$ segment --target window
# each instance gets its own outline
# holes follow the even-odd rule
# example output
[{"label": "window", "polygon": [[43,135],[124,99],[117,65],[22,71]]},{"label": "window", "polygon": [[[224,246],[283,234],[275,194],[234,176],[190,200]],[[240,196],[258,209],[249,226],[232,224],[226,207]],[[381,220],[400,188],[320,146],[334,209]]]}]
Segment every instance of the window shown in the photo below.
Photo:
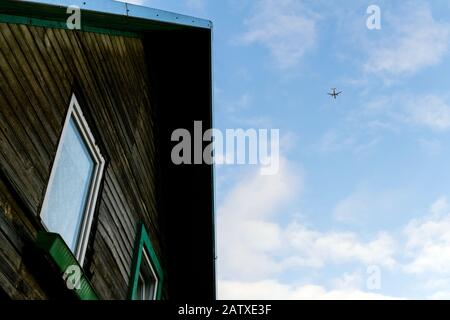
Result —
[{"label": "window", "polygon": [[158,282],[158,280],[154,270],[146,252],[144,249],[141,262],[138,283],[136,291],[136,300],[156,300],[156,289]]},{"label": "window", "polygon": [[162,291],[163,275],[162,270],[152,245],[148,236],[148,234],[143,224],[139,224],[134,253],[130,285],[129,298],[133,300],[156,300],[161,299]]},{"label": "window", "polygon": [[41,211],[41,219],[47,231],[59,233],[82,266],[84,258],[100,183],[103,173],[105,162],[87,125],[75,96],[73,95],[70,103],[50,177]]}]

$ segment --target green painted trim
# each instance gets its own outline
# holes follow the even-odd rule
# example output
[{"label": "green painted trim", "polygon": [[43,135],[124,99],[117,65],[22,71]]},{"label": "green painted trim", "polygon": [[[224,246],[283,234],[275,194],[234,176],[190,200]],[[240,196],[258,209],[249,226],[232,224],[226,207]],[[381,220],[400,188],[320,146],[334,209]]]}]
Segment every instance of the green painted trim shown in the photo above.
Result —
[{"label": "green painted trim", "polygon": [[155,251],[147,232],[143,223],[139,223],[138,227],[132,264],[130,281],[129,292],[128,296],[129,300],[135,300],[135,296],[137,288],[141,262],[142,260],[143,250],[146,249],[149,256],[150,261],[155,269],[158,279],[158,284],[156,296],[156,300],[161,300],[162,295],[162,291],[164,280],[164,274]]},{"label": "green painted trim", "polygon": [[35,244],[36,246],[46,252],[54,264],[63,275],[69,266],[78,266],[81,271],[80,289],[72,290],[80,300],[98,300],[98,297],[92,285],[86,276],[82,268],[67,245],[59,234],[41,231],[38,234]]},{"label": "green painted trim", "polygon": [[116,36],[122,36],[135,38],[139,38],[140,34],[135,32],[131,32],[90,26],[82,23],[81,30],[71,30],[67,28],[66,21],[61,21],[46,19],[40,19],[21,16],[4,14],[0,14],[0,23],[22,24],[40,27],[59,29],[63,29],[73,31],[79,31],[97,33],[102,34],[106,34]]}]

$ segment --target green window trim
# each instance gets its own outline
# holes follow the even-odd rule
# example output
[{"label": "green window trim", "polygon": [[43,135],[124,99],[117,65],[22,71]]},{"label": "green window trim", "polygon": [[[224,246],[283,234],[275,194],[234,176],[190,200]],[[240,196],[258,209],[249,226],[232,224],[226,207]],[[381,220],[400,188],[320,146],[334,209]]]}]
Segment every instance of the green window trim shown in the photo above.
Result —
[{"label": "green window trim", "polygon": [[81,272],[80,285],[79,289],[74,289],[73,291],[80,300],[98,300],[98,297],[92,285],[86,276],[82,268],[69,248],[59,234],[41,231],[39,232],[35,243],[37,247],[45,252],[51,259],[53,263],[61,273],[62,276],[70,266],[77,266]]},{"label": "green window trim", "polygon": [[143,223],[139,223],[137,233],[133,258],[131,271],[129,291],[128,298],[131,300],[135,300],[136,291],[137,289],[140,270],[141,263],[143,255],[143,250],[145,249],[149,256],[150,261],[155,270],[158,280],[158,284],[156,290],[156,300],[161,300],[162,295],[162,291],[164,280],[164,274],[153,246],[151,242],[145,227]]}]

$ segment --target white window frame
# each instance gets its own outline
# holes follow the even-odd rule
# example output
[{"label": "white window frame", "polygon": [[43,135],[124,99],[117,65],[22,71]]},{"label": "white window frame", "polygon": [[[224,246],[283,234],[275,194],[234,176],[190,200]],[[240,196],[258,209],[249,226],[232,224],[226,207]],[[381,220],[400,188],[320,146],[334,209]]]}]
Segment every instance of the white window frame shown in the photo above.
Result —
[{"label": "white window frame", "polygon": [[[105,161],[96,143],[93,135],[82,112],[81,108],[76,97],[73,93],[69,106],[54,161],[52,167],[50,177],[47,186],[43,204],[40,213],[40,217],[47,207],[50,189],[56,174],[56,168],[60,159],[62,146],[64,142],[71,118],[74,120],[94,162],[94,169],[91,182],[86,200],[85,208],[83,214],[78,234],[76,248],[74,254],[80,265],[83,266],[95,209],[98,198],[100,186],[104,172],[105,165]],[[42,219],[41,221],[46,231],[53,232],[49,230]]]},{"label": "white window frame", "polygon": [[153,265],[150,260],[146,251],[145,247],[143,247],[142,258],[141,264],[139,270],[139,278],[140,276],[143,281],[144,285],[144,295],[145,293],[145,285],[146,287],[148,281],[145,278],[142,272],[141,273],[142,267],[146,265],[144,263],[143,265],[144,259],[146,263],[150,268],[150,273],[154,280],[154,285],[153,296],[151,300],[156,300],[158,287],[158,278],[154,269]]}]

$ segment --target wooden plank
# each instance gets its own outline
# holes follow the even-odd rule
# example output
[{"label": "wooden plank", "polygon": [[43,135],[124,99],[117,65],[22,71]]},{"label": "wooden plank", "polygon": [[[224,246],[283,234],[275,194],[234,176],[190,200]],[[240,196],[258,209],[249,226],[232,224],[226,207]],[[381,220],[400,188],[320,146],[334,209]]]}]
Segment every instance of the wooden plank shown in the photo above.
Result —
[{"label": "wooden plank", "polygon": [[97,237],[94,246],[96,254],[94,256],[94,275],[92,279],[95,284],[96,275],[102,277],[105,281],[106,287],[95,287],[108,299],[126,299],[126,295],[128,290],[128,281],[124,281],[118,269],[108,267],[114,265],[115,260],[110,248],[104,241],[103,237]]},{"label": "wooden plank", "polygon": [[[119,133],[115,133],[116,136],[121,137],[120,141],[122,148],[126,148],[134,142],[128,141],[123,142],[123,137],[125,136],[125,132],[123,128],[122,122],[119,120],[122,114],[115,111],[116,108],[112,108],[112,120],[114,120],[114,128],[118,128],[121,130]],[[93,66],[93,67],[105,65],[96,73],[101,77],[99,81],[102,84],[113,82],[109,85],[112,86],[114,82],[110,79],[116,79],[115,75],[110,75],[107,77],[103,77],[103,73],[108,73],[108,70],[115,68],[113,66],[109,67],[105,62],[101,63],[97,61]],[[134,176],[130,168],[129,158],[124,155],[126,154],[122,151],[114,158],[119,161],[117,162],[122,164],[122,167],[120,171],[120,175],[124,176],[125,173],[130,176]],[[128,186],[132,188],[132,194],[139,194],[138,188],[132,184]],[[92,45],[98,48],[98,52],[102,52],[98,44],[101,41],[92,41]],[[138,203],[136,201],[134,206],[138,211],[142,211],[143,207]],[[105,56],[101,61],[107,60]],[[133,198],[130,194],[127,198]],[[125,179],[125,176],[120,178]],[[110,166],[113,168],[114,164]],[[114,105],[117,106],[117,104]]]},{"label": "wooden plank", "polygon": [[[13,244],[18,251],[23,247],[24,238],[24,234],[29,239],[33,239],[36,237],[37,233],[35,221],[29,216],[33,212],[29,212],[28,215],[24,212],[23,206],[19,206],[16,202],[15,197],[11,193],[7,186],[4,183],[2,179],[0,179],[0,210],[2,210],[3,214],[1,219],[5,219],[15,226],[15,228],[20,229],[21,233],[17,231],[15,237],[13,234],[9,239]],[[6,225],[6,222],[2,223]]]},{"label": "wooden plank", "polygon": [[[61,128],[61,124],[64,118],[64,101],[61,101],[61,97],[58,91],[58,75],[60,71],[51,75],[46,66],[46,60],[50,59],[48,55],[43,59],[38,49],[35,45],[32,37],[28,32],[28,27],[23,25],[10,25],[9,29],[21,50],[15,50],[19,57],[23,57],[22,61],[26,61],[30,68],[34,77],[29,77],[32,79],[31,86],[35,91],[37,97],[41,97],[41,106],[39,113],[45,114],[45,125],[51,127],[54,132],[59,132]],[[59,140],[57,137],[55,141]]]},{"label": "wooden plank", "polygon": [[10,243],[7,237],[0,231],[0,243],[2,244],[0,247],[0,284],[4,290],[6,289],[8,294],[14,299],[42,299],[46,295],[41,291],[39,286],[26,269],[22,262],[22,258]]},{"label": "wooden plank", "polygon": [[[70,95],[70,86],[66,76],[63,71],[55,54],[47,49],[42,40],[46,36],[42,29],[38,29],[35,27],[23,25],[19,25],[21,33],[17,33],[17,37],[18,39],[21,35],[24,40],[24,46],[28,46],[30,54],[32,54],[35,62],[38,67],[43,79],[42,85],[44,90],[51,93],[53,106],[51,109],[53,111],[53,115],[57,120],[57,128],[59,128],[62,121],[64,120],[66,112],[67,96]],[[31,34],[31,30],[33,30],[33,34]]]},{"label": "wooden plank", "polygon": [[[3,91],[0,85],[0,104],[2,107],[0,111],[0,120],[1,124],[0,131],[0,143],[2,147],[0,150],[4,157],[9,159],[7,162],[13,167],[15,172],[22,173],[24,180],[36,189],[35,191],[40,192],[43,187],[43,177],[47,169],[40,159],[39,153],[31,141],[29,134],[24,126],[18,119],[19,115],[13,112],[9,102],[5,99],[6,97],[14,99],[12,95],[7,96]],[[3,78],[0,73],[0,82]]]},{"label": "wooden plank", "polygon": [[[153,118],[154,114],[147,91],[150,85],[146,75],[145,56],[141,40],[122,37],[27,26],[10,25],[0,27],[0,122],[0,168],[4,171],[14,189],[24,196],[32,211],[36,213],[42,201],[43,191],[47,182],[72,90],[76,81],[80,88],[83,112],[89,120],[95,136],[110,162],[105,173],[103,191],[100,195],[95,233],[89,246],[93,253],[87,257],[86,264],[92,273],[92,281],[101,298],[112,299],[126,299],[137,223],[143,220],[149,229],[157,254],[161,255],[159,240],[155,187],[155,164],[156,151]],[[33,238],[39,228],[18,207],[15,198],[0,196],[0,208],[5,205],[14,207],[14,218],[0,211],[0,232],[9,244],[5,252],[0,252],[0,262],[5,259],[6,267],[0,270],[0,285],[11,297],[44,297],[37,284],[33,282],[33,273],[22,264],[20,256],[24,238]],[[14,289],[18,275],[25,280],[22,291]],[[9,193],[0,182],[0,192]],[[12,270],[18,273],[12,276]]]},{"label": "wooden plank", "polygon": [[[48,149],[48,144],[44,145],[42,142],[42,138],[46,136],[43,127],[43,125],[38,118],[34,109],[30,107],[30,100],[28,100],[24,89],[21,84],[26,83],[24,79],[16,78],[16,75],[21,73],[15,69],[18,65],[9,66],[8,60],[11,64],[11,59],[12,52],[9,52],[5,57],[3,50],[7,50],[3,42],[4,38],[0,35],[0,68],[1,72],[0,77],[0,86],[1,94],[8,103],[4,102],[6,109],[9,105],[15,114],[15,117],[11,117],[11,121],[14,121],[14,118],[21,122],[24,129],[27,133],[27,135],[33,144],[34,148],[29,148],[30,152],[36,151],[39,156],[36,161],[42,160],[42,163],[50,163],[50,152]],[[27,142],[25,138],[22,142],[26,144]]]},{"label": "wooden plank", "polygon": [[113,191],[109,185],[105,185],[104,192],[104,198],[103,198],[105,202],[109,202],[118,212],[114,211],[113,219],[115,219],[116,223],[119,227],[123,241],[129,243],[133,243],[136,224],[135,223],[138,219],[129,215],[130,210],[125,208],[122,202],[123,200],[115,196],[114,195]]},{"label": "wooden plank", "polygon": [[[124,243],[119,240],[120,236],[119,236],[117,231],[117,227],[110,215],[104,211],[99,217],[98,231],[103,235],[103,237],[109,244],[113,253],[117,260],[116,264],[119,268],[126,281],[127,277],[131,263],[131,259],[132,253],[131,254],[132,246],[128,243]],[[108,212],[110,209],[108,207]]]},{"label": "wooden plank", "polygon": [[40,122],[39,128],[42,128],[41,136],[49,140],[54,145],[56,145],[58,139],[56,131],[57,131],[57,124],[51,114],[52,114],[48,107],[50,104],[46,95],[40,87],[40,82],[36,77],[34,67],[29,64],[22,52],[22,48],[17,42],[20,38],[16,38],[10,29],[8,24],[0,23],[0,32],[4,41],[2,45],[3,53],[8,56],[8,61],[14,70],[16,75],[20,75],[21,80],[21,84],[31,104],[29,109],[34,109],[37,118]]}]

